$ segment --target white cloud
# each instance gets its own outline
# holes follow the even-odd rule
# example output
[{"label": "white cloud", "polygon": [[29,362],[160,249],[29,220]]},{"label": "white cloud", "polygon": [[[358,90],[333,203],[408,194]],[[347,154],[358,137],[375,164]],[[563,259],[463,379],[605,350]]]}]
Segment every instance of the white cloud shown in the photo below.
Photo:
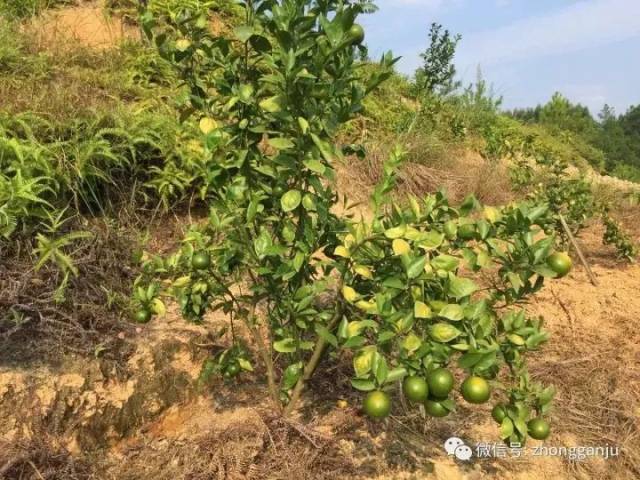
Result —
[{"label": "white cloud", "polygon": [[524,59],[567,53],[607,44],[640,35],[640,0],[585,0],[541,16],[530,17],[497,29],[468,35],[464,37],[456,62],[461,66],[475,65],[479,63],[486,66]]}]

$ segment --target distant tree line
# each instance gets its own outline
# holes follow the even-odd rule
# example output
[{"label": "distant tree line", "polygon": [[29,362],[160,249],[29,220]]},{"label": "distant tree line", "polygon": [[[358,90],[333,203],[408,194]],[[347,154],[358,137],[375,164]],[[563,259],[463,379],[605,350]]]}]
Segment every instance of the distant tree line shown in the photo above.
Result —
[{"label": "distant tree line", "polygon": [[549,102],[543,105],[539,105],[534,108],[516,109],[508,112],[509,115],[525,123],[540,124],[557,133],[568,133],[578,136],[589,144],[603,152],[605,160],[605,170],[617,176],[640,182],[640,105],[630,107],[625,114],[617,115],[612,107],[606,104],[595,119],[588,108],[582,105],[572,103],[560,93],[555,93]]}]

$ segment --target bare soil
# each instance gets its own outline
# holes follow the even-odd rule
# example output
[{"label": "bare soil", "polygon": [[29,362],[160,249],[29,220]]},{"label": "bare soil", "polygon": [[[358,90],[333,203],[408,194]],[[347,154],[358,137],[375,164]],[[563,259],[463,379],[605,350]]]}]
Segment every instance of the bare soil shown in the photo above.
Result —
[{"label": "bare soil", "polygon": [[125,22],[118,17],[108,15],[105,10],[102,1],[92,1],[88,2],[82,2],[75,6],[58,9],[47,10],[41,17],[36,17],[31,24],[25,25],[39,44],[63,46],[74,48],[80,45],[97,49],[111,48],[124,40],[140,38],[139,29]]}]

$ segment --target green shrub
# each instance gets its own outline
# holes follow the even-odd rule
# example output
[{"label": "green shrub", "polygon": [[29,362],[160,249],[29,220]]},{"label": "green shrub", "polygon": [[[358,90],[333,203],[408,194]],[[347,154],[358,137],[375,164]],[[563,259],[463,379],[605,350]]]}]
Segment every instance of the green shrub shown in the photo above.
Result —
[{"label": "green shrub", "polygon": [[[206,164],[219,186],[209,201],[209,218],[189,231],[180,249],[167,257],[149,258],[133,290],[144,321],[149,310],[162,315],[165,296],[177,298],[183,317],[200,324],[208,311],[221,310],[229,315],[230,348],[205,362],[202,374],[249,371],[256,368],[235,326],[243,321],[261,358],[274,407],[290,415],[326,351],[353,359],[352,387],[361,391],[388,390],[406,375],[430,377],[445,367],[462,369],[471,379],[464,384],[496,389],[505,404],[499,435],[507,441],[524,441],[528,435],[527,420],[547,413],[554,391],[531,381],[523,357],[548,339],[540,319],[529,317],[522,307],[528,297],[559,274],[546,264],[555,244],[553,236],[537,236],[548,220],[548,207],[529,203],[502,208],[484,207],[472,196],[459,206],[450,205],[444,194],[408,199],[406,206],[388,203],[405,153],[396,147],[383,167],[383,177],[372,195],[372,219],[356,221],[335,213],[338,202],[333,164],[341,156],[333,141],[342,126],[360,112],[365,97],[393,75],[394,57],[386,53],[379,68],[366,71],[354,59],[363,35],[354,21],[371,4],[339,0],[291,2],[264,1],[244,3],[246,20],[228,36],[215,37],[205,27],[201,10],[181,6],[160,17],[146,11],[143,25],[163,57],[172,62],[191,94],[183,106],[198,119]],[[378,417],[388,413],[387,393],[368,394],[365,410]],[[455,401],[449,390],[426,401],[437,404],[438,415],[454,410]],[[473,402],[486,401],[486,395],[473,396],[466,387],[464,397]],[[493,279],[480,288],[481,271]]]}]

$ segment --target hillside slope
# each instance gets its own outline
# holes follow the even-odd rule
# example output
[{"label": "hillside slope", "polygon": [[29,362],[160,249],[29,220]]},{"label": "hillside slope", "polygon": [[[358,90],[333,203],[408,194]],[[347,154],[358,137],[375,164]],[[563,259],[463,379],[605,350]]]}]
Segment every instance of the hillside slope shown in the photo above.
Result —
[{"label": "hillside slope", "polygon": [[[23,309],[19,300],[58,281],[56,273],[35,271],[30,263],[19,263],[23,250],[0,243],[0,271],[4,292],[0,292],[1,317],[18,309],[32,316],[0,332],[0,479],[92,480],[325,479],[343,478],[469,480],[483,479],[628,479],[640,477],[640,337],[635,326],[640,312],[640,266],[618,260],[613,249],[601,246],[601,226],[591,224],[579,239],[600,284],[593,287],[581,266],[534,297],[531,311],[544,317],[552,339],[530,359],[533,377],[549,379],[558,388],[549,447],[620,447],[620,455],[606,460],[596,457],[579,460],[560,455],[473,459],[466,464],[447,456],[442,444],[453,435],[471,444],[497,441],[497,428],[488,415],[490,407],[468,408],[464,405],[447,419],[423,419],[417,411],[398,407],[384,423],[371,422],[361,413],[361,395],[349,386],[350,362],[342,357],[328,359],[305,393],[304,407],[296,418],[285,420],[269,409],[261,367],[235,381],[202,381],[202,363],[225,342],[211,339],[208,332],[229,321],[223,313],[209,314],[201,327],[185,323],[172,303],[165,315],[146,325],[135,326],[126,320],[127,296],[137,264],[125,259],[142,246],[148,253],[164,253],[180,242],[189,223],[206,217],[206,210],[188,197],[194,193],[187,189],[186,199],[164,212],[157,197],[131,212],[117,210],[104,215],[80,217],[82,228],[108,231],[106,246],[98,244],[78,258],[82,276],[69,284],[71,300],[61,304],[40,297]],[[345,143],[362,139],[368,154],[364,160],[350,155],[336,167],[340,194],[360,204],[354,212],[367,214],[366,203],[391,145],[400,137],[409,153],[396,193],[398,197],[446,188],[457,201],[472,193],[488,204],[506,204],[517,197],[509,181],[509,158],[486,159],[486,137],[471,128],[473,111],[458,111],[472,130],[462,137],[450,131],[449,116],[456,113],[445,106],[436,119],[427,119],[410,139],[397,132],[414,109],[405,78],[393,77],[389,87],[372,100],[364,117],[357,119],[342,135]],[[132,119],[147,113],[148,105],[166,104],[164,121],[177,123],[172,106],[173,92],[157,69],[156,57],[145,64],[149,85],[129,87],[118,80],[141,74],[128,61],[116,62],[115,81],[103,78],[110,64],[92,64],[84,59],[117,58],[146,60],[147,50],[119,51],[121,39],[136,40],[136,33],[116,18],[103,21],[101,7],[92,4],[48,13],[33,24],[50,45],[32,45],[34,58],[55,47],[88,49],[89,55],[76,57],[77,63],[44,70],[54,79],[67,74],[87,92],[102,91],[106,100],[87,99],[87,111],[125,107]],[[159,153],[146,145],[135,152],[144,171],[175,161],[172,149],[188,144],[189,137],[175,127],[164,134],[172,140]],[[59,334],[44,348],[34,330],[40,300],[45,304],[49,331]],[[637,186],[590,171],[590,176],[615,198]],[[640,241],[640,224],[637,207],[618,205],[617,213]],[[136,177],[130,198],[141,196]],[[54,121],[66,122],[69,110]],[[92,293],[85,299],[79,284]],[[17,108],[9,100],[3,109]],[[44,113],[53,118],[57,109]]]}]

